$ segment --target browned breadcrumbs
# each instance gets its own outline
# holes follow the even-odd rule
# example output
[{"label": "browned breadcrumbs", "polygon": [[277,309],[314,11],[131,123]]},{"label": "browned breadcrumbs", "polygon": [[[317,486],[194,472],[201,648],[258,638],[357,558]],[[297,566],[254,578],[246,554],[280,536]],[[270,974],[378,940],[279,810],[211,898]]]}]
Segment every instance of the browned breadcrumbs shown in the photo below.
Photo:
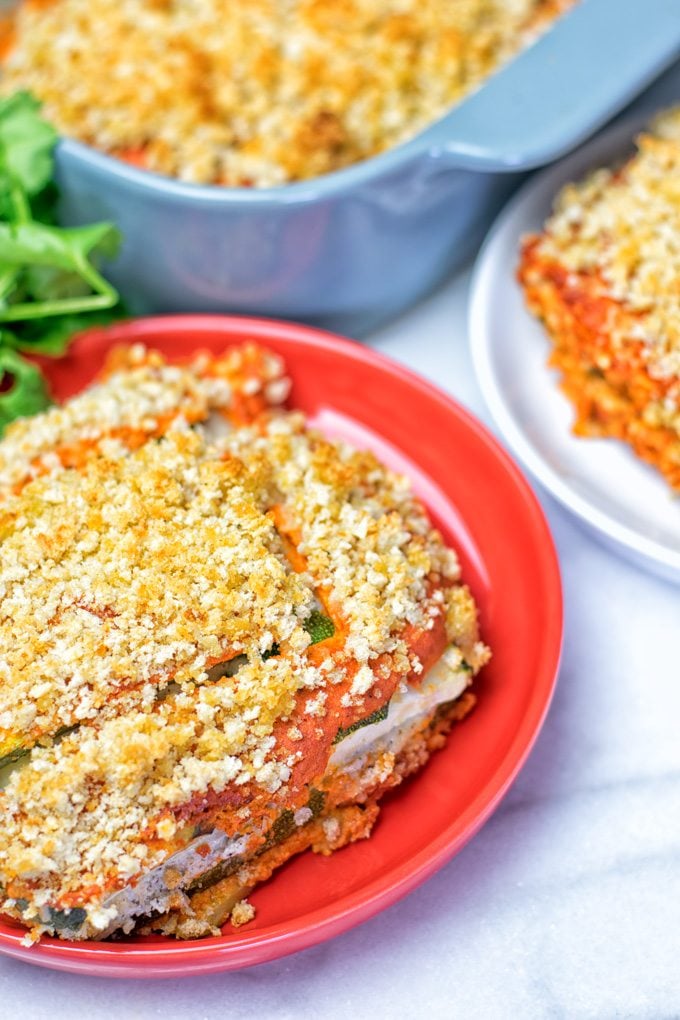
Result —
[{"label": "browned breadcrumbs", "polygon": [[[64,406],[12,427],[0,443],[0,546],[0,908],[35,931],[82,939],[132,931],[138,921],[174,912],[177,935],[215,929],[236,907],[233,923],[247,923],[251,909],[240,902],[276,863],[309,845],[326,853],[367,834],[377,813],[375,797],[424,762],[438,733],[440,706],[454,713],[466,705],[467,688],[490,654],[479,638],[475,600],[461,580],[458,559],[436,530],[405,479],[386,469],[373,455],[329,440],[308,427],[302,414],[278,406],[287,385],[284,363],[271,352],[246,343],[220,357],[198,357],[179,368],[141,347],[118,353],[106,379]],[[195,898],[235,874],[228,912],[203,916]],[[374,806],[353,815],[343,810],[370,797]]]},{"label": "browned breadcrumbs", "polygon": [[45,112],[61,132],[158,172],[192,182],[269,186],[314,177],[370,157],[409,138],[446,111],[518,51],[575,0],[187,0],[24,0],[1,51],[6,51],[1,90],[28,89],[45,102]]},{"label": "browned breadcrumbs", "polygon": [[231,912],[230,917],[231,924],[235,927],[239,927],[253,920],[255,916],[255,909],[245,898],[236,903]]}]

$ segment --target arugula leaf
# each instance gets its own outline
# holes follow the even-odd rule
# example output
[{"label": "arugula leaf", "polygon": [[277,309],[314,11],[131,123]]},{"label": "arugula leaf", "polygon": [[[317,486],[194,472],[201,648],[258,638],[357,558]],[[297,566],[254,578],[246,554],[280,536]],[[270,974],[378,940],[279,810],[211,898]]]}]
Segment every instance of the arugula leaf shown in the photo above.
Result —
[{"label": "arugula leaf", "polygon": [[[54,314],[113,308],[119,301],[118,294],[97,271],[91,260],[93,254],[111,257],[119,247],[121,235],[113,225],[107,222],[76,228],[59,228],[35,222],[29,222],[16,225],[0,223],[0,278],[25,266],[22,280],[15,278],[15,288],[21,281],[24,286],[24,299],[17,300],[0,294],[0,323],[47,317]],[[58,270],[64,275],[53,274],[46,278],[44,273],[36,273],[36,269]],[[76,286],[80,283],[85,285],[85,292]],[[49,294],[45,289],[49,279]]]},{"label": "arugula leaf", "polygon": [[0,173],[5,181],[19,186],[29,198],[37,195],[48,183],[52,177],[53,169],[52,150],[57,139],[57,134],[53,127],[39,116],[40,103],[32,96],[22,90],[0,101]]},{"label": "arugula leaf", "polygon": [[[65,353],[74,335],[86,329],[96,326],[109,324],[113,317],[110,310],[104,309],[64,315],[47,316],[38,320],[29,320],[10,331],[9,329],[0,330],[0,342],[19,351],[51,357],[59,357]],[[124,315],[121,308],[120,316]]]},{"label": "arugula leaf", "polygon": [[52,356],[63,355],[73,334],[94,324],[103,324],[124,314],[118,293],[98,271],[99,259],[115,257],[122,237],[113,224],[105,222],[64,229],[56,224],[57,189],[53,179],[53,149],[58,137],[54,129],[40,117],[40,103],[27,92],[19,92],[0,101],[0,360],[0,380],[4,374],[12,376],[12,387],[0,394],[0,434],[11,418],[40,411],[49,403],[46,384],[38,368],[20,355],[19,351]]},{"label": "arugula leaf", "polygon": [[95,252],[110,257],[116,254],[122,236],[111,223],[105,222],[77,228],[61,228],[32,221],[19,224],[0,223],[0,268],[21,268],[28,264],[54,267],[79,273],[87,266],[90,253]]},{"label": "arugula leaf", "polygon": [[0,434],[14,418],[35,414],[45,409],[51,403],[43,376],[38,367],[29,362],[11,348],[0,346],[0,385],[8,380],[10,385],[7,390],[0,390]]}]

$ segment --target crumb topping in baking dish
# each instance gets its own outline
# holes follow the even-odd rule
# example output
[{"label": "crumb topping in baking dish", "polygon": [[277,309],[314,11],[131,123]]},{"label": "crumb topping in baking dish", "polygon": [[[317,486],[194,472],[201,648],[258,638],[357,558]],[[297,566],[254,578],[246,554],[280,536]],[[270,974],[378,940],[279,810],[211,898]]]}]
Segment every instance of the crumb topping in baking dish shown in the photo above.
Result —
[{"label": "crumb topping in baking dish", "polygon": [[[440,701],[460,695],[489,654],[478,638],[475,602],[459,578],[459,565],[403,479],[383,467],[374,456],[325,439],[307,427],[303,416],[263,403],[216,432],[208,410],[233,417],[235,385],[227,390],[200,390],[228,362],[250,397],[285,378],[280,360],[252,345],[221,359],[202,358],[174,372],[157,357],[140,349],[117,354],[104,382],[65,406],[56,422],[51,411],[29,423],[18,424],[0,444],[0,459],[20,436],[27,445],[26,464],[41,455],[44,469],[6,487],[0,505],[0,884],[3,909],[46,931],[69,929],[75,938],[133,925],[135,916],[180,903],[180,882],[281,842],[287,812],[299,827],[320,815],[312,784],[322,781],[337,742],[375,719],[385,723],[392,697],[402,708],[394,725],[421,729],[433,722]],[[155,423],[138,443],[111,442],[110,429],[145,421],[149,414]],[[50,436],[54,449],[89,450],[68,460],[49,453]],[[152,407],[174,410],[161,432]],[[381,776],[386,786],[395,756],[384,753]],[[98,391],[104,407],[101,419],[86,404]],[[428,676],[421,705],[416,694]],[[140,370],[142,386],[129,385]]]},{"label": "crumb topping in baking dish", "polygon": [[44,102],[46,116],[64,133],[149,169],[193,182],[269,186],[317,176],[371,156],[410,137],[442,115],[575,0],[199,0],[23,0],[4,45],[3,90],[28,89]]},{"label": "crumb topping in baking dish", "polygon": [[555,212],[547,221],[536,251],[537,257],[556,260],[571,273],[597,274],[603,296],[622,304],[634,318],[612,316],[610,322],[614,344],[644,343],[649,374],[662,378],[680,377],[680,106],[660,114],[637,140],[637,152],[623,167],[598,169],[582,182],[569,184],[558,196]]}]

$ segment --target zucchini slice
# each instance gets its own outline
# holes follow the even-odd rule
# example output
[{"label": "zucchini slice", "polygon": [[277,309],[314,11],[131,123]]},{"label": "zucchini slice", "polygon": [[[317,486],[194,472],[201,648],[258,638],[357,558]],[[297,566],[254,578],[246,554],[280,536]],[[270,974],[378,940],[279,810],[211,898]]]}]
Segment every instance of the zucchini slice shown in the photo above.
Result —
[{"label": "zucchini slice", "polygon": [[332,620],[327,616],[317,610],[313,610],[305,622],[304,627],[311,638],[311,644],[316,644],[334,636],[335,632],[335,627]]},{"label": "zucchini slice", "polygon": [[387,718],[389,710],[389,702],[376,710],[368,716],[354,723],[350,726],[346,728],[338,730],[333,742],[335,745],[357,730],[370,725],[383,721]]}]

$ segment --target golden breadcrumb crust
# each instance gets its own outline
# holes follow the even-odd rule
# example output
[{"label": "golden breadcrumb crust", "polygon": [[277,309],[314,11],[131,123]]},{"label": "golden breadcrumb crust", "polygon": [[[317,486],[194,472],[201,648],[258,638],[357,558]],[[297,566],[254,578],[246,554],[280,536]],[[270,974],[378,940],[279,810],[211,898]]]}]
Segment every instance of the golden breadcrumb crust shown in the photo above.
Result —
[{"label": "golden breadcrumb crust", "polygon": [[[119,352],[103,383],[67,404],[11,431],[0,444],[0,464],[19,441],[25,448],[22,469],[9,479],[0,504],[0,645],[0,752],[7,774],[0,795],[0,880],[6,911],[41,930],[53,931],[55,915],[83,914],[81,938],[107,930],[119,915],[110,899],[213,830],[242,840],[246,857],[259,850],[282,810],[303,810],[327,770],[337,736],[386,707],[395,692],[418,687],[435,664],[465,686],[489,656],[478,636],[475,601],[460,580],[460,567],[402,477],[387,470],[375,457],[309,431],[302,415],[276,409],[287,384],[279,358],[250,345],[215,359],[201,358],[176,370],[146,351]],[[220,392],[195,403],[205,380],[220,378]],[[111,429],[126,435],[132,421],[135,442],[111,442]],[[153,412],[154,400],[164,408],[162,426]],[[313,638],[315,617],[324,621],[323,632]],[[215,414],[227,428],[213,432]],[[105,406],[99,422],[96,398]]]},{"label": "golden breadcrumb crust", "polygon": [[203,422],[214,412],[233,425],[245,425],[257,418],[265,410],[280,407],[289,395],[290,381],[285,375],[281,357],[252,343],[246,343],[231,348],[218,358],[198,353],[185,365],[169,364],[162,355],[139,344],[112,349],[100,380],[72,399],[35,417],[18,419],[5,430],[0,445],[0,500],[33,478],[57,472],[63,468],[82,468],[90,458],[121,456],[170,431]]},{"label": "golden breadcrumb crust", "polygon": [[0,60],[5,51],[2,90],[28,89],[45,102],[45,112],[60,131],[148,169],[196,182],[266,186],[318,176],[371,156],[411,136],[438,117],[520,49],[575,0],[330,0],[24,0],[0,43]]}]

